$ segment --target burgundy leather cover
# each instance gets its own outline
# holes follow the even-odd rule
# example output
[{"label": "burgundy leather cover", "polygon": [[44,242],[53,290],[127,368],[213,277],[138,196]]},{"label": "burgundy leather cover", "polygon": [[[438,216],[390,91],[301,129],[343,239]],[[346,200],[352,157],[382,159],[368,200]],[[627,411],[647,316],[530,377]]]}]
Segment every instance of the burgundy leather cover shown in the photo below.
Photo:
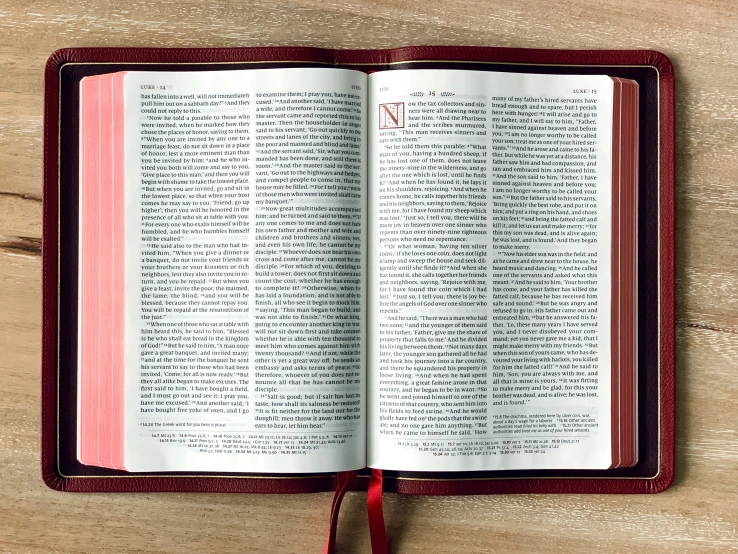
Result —
[{"label": "burgundy leather cover", "polygon": [[[674,477],[674,334],[674,75],[671,63],[663,54],[652,51],[600,51],[423,46],[383,50],[333,50],[297,47],[210,49],[77,48],[55,51],[48,60],[45,72],[43,246],[42,414],[41,463],[44,483],[56,490],[88,492],[140,492],[169,491],[291,493],[327,491],[335,488],[335,474],[299,475],[201,474],[184,473],[135,474],[81,465],[76,460],[77,269],[78,135],[78,85],[81,77],[125,70],[215,70],[275,67],[336,65],[366,71],[420,68],[440,68],[537,73],[602,74],[636,80],[640,87],[640,106],[638,264],[639,462],[634,467],[602,471],[530,471],[431,473],[383,472],[386,492],[441,495],[515,493],[654,493],[667,489]],[[361,472],[355,488],[367,488],[369,471]]]}]

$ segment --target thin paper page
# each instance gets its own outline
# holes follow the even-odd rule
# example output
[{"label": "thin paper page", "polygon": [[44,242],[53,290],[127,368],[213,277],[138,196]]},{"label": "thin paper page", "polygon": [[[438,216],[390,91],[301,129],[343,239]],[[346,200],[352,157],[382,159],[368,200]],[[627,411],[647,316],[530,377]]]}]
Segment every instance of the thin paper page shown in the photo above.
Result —
[{"label": "thin paper page", "polygon": [[129,73],[126,77],[127,302],[126,369],[126,467],[132,471],[202,471],[304,473],[356,469],[365,466],[365,201],[365,74],[328,68],[184,73]]},{"label": "thin paper page", "polygon": [[464,71],[416,70],[375,73],[369,77],[370,256],[369,466],[396,470],[441,471],[564,468],[607,468],[610,464],[610,285],[612,82],[608,77],[535,75]]}]

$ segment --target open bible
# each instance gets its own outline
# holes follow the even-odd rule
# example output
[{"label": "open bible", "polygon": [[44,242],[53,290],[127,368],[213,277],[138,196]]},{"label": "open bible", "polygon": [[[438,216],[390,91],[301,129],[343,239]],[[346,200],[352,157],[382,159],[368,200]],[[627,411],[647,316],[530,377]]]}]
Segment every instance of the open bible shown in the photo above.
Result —
[{"label": "open bible", "polygon": [[287,68],[189,72],[120,72],[83,78],[79,93],[79,191],[77,458],[83,464],[136,472],[319,473],[371,468],[406,471],[478,471],[538,469],[604,469],[633,466],[638,460],[637,398],[637,263],[638,83],[617,77],[429,69],[365,72],[333,68]]}]

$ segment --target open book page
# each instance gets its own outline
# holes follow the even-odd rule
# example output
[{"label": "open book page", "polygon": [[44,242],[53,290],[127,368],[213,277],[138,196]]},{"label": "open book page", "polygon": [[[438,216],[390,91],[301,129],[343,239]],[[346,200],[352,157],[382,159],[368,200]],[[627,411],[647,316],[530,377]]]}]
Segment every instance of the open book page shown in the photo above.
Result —
[{"label": "open book page", "polygon": [[126,74],[126,466],[129,471],[323,472],[353,469],[365,466],[365,377],[366,167],[365,118],[366,76],[359,72],[327,68],[196,72],[135,72]]},{"label": "open book page", "polygon": [[437,70],[375,72],[369,78],[370,301],[369,360],[369,466],[408,471],[454,471],[563,468],[608,468],[611,461],[610,428],[610,304],[612,80],[602,76],[564,76]]}]

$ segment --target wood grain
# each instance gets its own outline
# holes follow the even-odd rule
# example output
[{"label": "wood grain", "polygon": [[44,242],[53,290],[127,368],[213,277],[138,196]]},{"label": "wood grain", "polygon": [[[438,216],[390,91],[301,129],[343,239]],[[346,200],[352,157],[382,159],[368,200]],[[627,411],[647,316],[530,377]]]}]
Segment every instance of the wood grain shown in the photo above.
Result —
[{"label": "wood grain", "polygon": [[[49,0],[5,0],[0,7],[0,468],[0,553],[152,552],[320,552],[325,536],[330,494],[286,496],[169,494],[77,495],[54,493],[42,484],[39,473],[40,271],[42,116],[42,68],[54,49],[71,46],[202,46],[307,45],[370,49],[420,43],[583,48],[654,48],[669,54],[677,70],[678,455],[676,484],[657,496],[509,496],[436,498],[385,496],[389,534],[396,552],[541,552],[564,553],[619,552],[738,552],[738,192],[738,4],[730,0],[655,1],[601,0],[595,3],[569,0],[427,0],[422,2],[338,0],[327,4],[313,0],[245,2],[174,0],[126,3]],[[351,493],[345,500],[339,531],[340,552],[367,552],[369,543],[363,495]]]}]

